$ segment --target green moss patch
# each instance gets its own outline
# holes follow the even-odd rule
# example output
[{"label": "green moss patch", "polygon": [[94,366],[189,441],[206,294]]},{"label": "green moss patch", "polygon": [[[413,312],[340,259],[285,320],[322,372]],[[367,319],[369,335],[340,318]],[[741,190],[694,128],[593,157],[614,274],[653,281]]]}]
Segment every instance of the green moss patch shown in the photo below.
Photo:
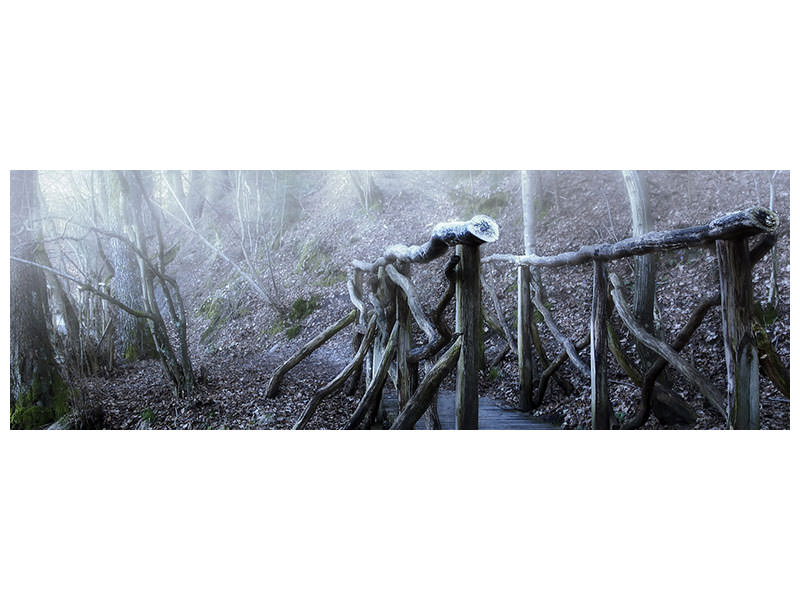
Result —
[{"label": "green moss patch", "polygon": [[70,412],[69,402],[72,392],[71,388],[64,382],[60,375],[56,374],[52,381],[46,386],[38,377],[29,388],[20,392],[10,418],[10,425],[12,429],[39,429],[56,421]]},{"label": "green moss patch", "polygon": [[318,306],[319,296],[313,295],[308,298],[301,297],[296,299],[289,310],[288,314],[277,318],[267,332],[269,335],[276,335],[285,330],[288,339],[293,339],[297,337],[302,329],[302,321],[306,319]]}]

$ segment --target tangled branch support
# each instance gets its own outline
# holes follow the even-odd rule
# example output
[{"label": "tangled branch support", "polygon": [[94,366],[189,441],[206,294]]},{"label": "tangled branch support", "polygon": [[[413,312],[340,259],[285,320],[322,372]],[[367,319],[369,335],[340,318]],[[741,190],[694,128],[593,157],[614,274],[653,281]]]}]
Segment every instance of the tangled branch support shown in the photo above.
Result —
[{"label": "tangled branch support", "polygon": [[[711,405],[726,418],[731,428],[759,428],[758,360],[766,375],[780,383],[782,372],[770,358],[768,350],[758,346],[763,339],[752,319],[752,265],[767,253],[775,240],[779,219],[771,210],[758,206],[724,215],[704,225],[668,231],[652,232],[612,244],[598,244],[551,256],[495,254],[484,259],[485,263],[502,263],[520,266],[556,268],[594,262],[594,291],[590,336],[593,350],[590,370],[578,357],[576,349],[560,331],[537,293],[533,299],[551,332],[564,348],[565,353],[584,376],[589,376],[592,383],[593,427],[607,427],[608,397],[605,369],[608,327],[605,306],[609,278],[615,308],[633,335],[661,357],[638,382],[642,389],[642,400],[636,415],[625,427],[641,426],[649,414],[657,376],[667,363],[671,364],[696,386]],[[632,317],[622,294],[618,276],[606,273],[605,264],[617,259],[695,246],[715,247],[718,258],[721,294],[700,304],[672,347],[651,335]],[[727,398],[723,397],[707,380],[677,354],[699,324],[706,312],[714,303],[719,303],[722,311],[727,371]],[[611,348],[624,368],[625,361],[612,341]],[[748,249],[748,238],[761,236],[752,249]],[[547,378],[543,376],[538,395],[541,400]]]},{"label": "tangled branch support", "polygon": [[[353,429],[371,425],[378,413],[386,381],[391,377],[398,392],[398,402],[401,419],[394,422],[401,428],[412,427],[427,410],[432,426],[438,422],[434,400],[441,381],[457,362],[457,401],[460,427],[477,428],[477,350],[479,342],[480,302],[480,245],[498,240],[499,228],[491,217],[478,215],[468,221],[441,223],[435,226],[428,241],[421,245],[409,246],[398,244],[389,246],[379,258],[371,262],[354,259],[347,287],[354,310],[311,340],[272,373],[267,391],[268,397],[277,394],[282,377],[337,333],[353,323],[354,356],[345,368],[328,384],[319,390],[306,405],[295,426],[299,430],[306,426],[324,398],[342,387],[350,379],[345,391],[352,396],[358,388],[362,372],[366,374],[365,390],[344,429]],[[428,263],[445,255],[452,247],[456,250],[442,269],[448,285],[432,311],[424,305],[413,283],[411,265]],[[445,312],[452,299],[456,298],[456,324],[454,329],[445,321]],[[413,323],[425,335],[425,343],[413,348],[411,343]],[[427,366],[425,376],[419,381],[419,364]],[[449,343],[451,347],[439,358],[441,352]]]},{"label": "tangled branch support", "polygon": [[[631,385],[608,378],[607,357],[611,352],[642,394],[637,412],[623,428],[640,427],[649,417],[654,393],[659,402],[679,402],[677,395],[655,382],[667,363],[673,366],[700,391],[710,405],[727,418],[730,428],[758,428],[758,364],[779,387],[788,391],[788,380],[765,344],[763,332],[753,326],[751,268],[774,244],[778,223],[777,214],[760,206],[722,216],[704,225],[647,234],[610,244],[598,244],[551,256],[495,254],[481,260],[480,246],[498,240],[499,228],[491,218],[479,215],[468,221],[436,224],[428,241],[418,246],[391,245],[374,261],[353,260],[347,289],[355,310],[306,344],[299,352],[274,371],[267,394],[275,395],[282,376],[347,325],[353,324],[354,357],[342,371],[309,401],[294,428],[305,428],[322,400],[351,380],[346,393],[354,395],[364,372],[366,387],[344,429],[370,428],[379,413],[386,381],[391,378],[398,392],[398,412],[391,429],[413,428],[426,411],[435,424],[437,391],[446,375],[456,367],[456,428],[478,428],[478,383],[482,324],[493,322],[481,300],[482,283],[486,286],[500,324],[495,326],[513,354],[518,345],[503,316],[498,296],[481,274],[482,262],[519,267],[564,267],[592,262],[594,267],[592,307],[587,336],[576,345],[560,329],[535,278],[531,278],[532,302],[563,351],[553,362],[548,360],[536,330],[530,332],[544,367],[533,404],[541,404],[549,381],[568,359],[592,388],[592,428],[605,429],[617,423],[609,399],[609,383]],[[671,346],[646,331],[634,318],[625,300],[619,277],[607,267],[616,259],[695,246],[715,247],[719,260],[721,293],[703,300]],[[721,306],[728,373],[727,397],[678,354],[713,305]],[[413,282],[412,266],[426,264],[445,255],[451,247],[456,249],[442,270],[448,285],[433,310],[425,306]],[[610,311],[612,305],[633,336],[661,357],[643,374],[626,357],[611,326]],[[451,328],[443,315],[454,297],[456,301],[456,324]],[[412,346],[412,326],[425,336],[423,344]],[[530,311],[527,323],[518,324],[518,336],[533,324]],[[589,365],[580,358],[579,350],[589,345]],[[760,235],[751,249],[747,240]],[[420,382],[420,363],[427,369]]]}]

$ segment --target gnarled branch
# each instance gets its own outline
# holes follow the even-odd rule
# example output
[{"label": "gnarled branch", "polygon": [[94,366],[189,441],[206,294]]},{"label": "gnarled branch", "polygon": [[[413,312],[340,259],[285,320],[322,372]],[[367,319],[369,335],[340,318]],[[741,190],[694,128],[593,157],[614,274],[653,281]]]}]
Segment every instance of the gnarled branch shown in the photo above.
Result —
[{"label": "gnarled branch", "polygon": [[345,368],[330,382],[322,388],[318,390],[307,404],[293,429],[303,429],[309,422],[320,403],[324,398],[343,386],[346,381],[355,370],[361,363],[376,333],[376,318],[373,316],[370,320],[367,331],[357,354]]},{"label": "gnarled branch", "polygon": [[282,377],[290,370],[298,364],[337,333],[356,320],[357,315],[357,311],[353,310],[347,315],[316,336],[308,342],[295,354],[277,368],[273,373],[269,381],[266,393],[266,397],[274,397],[278,391]]},{"label": "gnarled branch", "polygon": [[725,402],[721,393],[694,367],[678,355],[679,354],[663,341],[656,338],[635,321],[629,309],[622,293],[620,280],[616,274],[611,273],[610,278],[613,287],[611,293],[616,310],[631,333],[645,345],[667,361],[698,388],[702,394],[722,416],[726,415],[724,407]]},{"label": "gnarled branch", "polygon": [[461,244],[475,246],[485,243],[491,243],[499,240],[499,228],[496,222],[491,217],[484,215],[477,215],[468,221],[440,223],[435,226],[429,240],[423,245],[406,246],[401,244],[389,246],[385,251],[383,256],[372,262],[356,260],[352,262],[354,268],[368,272],[376,272],[379,268],[396,262],[427,263],[445,254],[448,248]]}]

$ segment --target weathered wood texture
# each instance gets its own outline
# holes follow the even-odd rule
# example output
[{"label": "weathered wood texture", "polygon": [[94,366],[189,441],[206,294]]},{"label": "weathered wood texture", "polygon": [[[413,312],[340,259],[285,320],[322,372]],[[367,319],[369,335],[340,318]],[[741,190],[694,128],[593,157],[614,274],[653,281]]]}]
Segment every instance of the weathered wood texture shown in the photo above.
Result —
[{"label": "weathered wood texture", "polygon": [[[442,425],[438,410],[438,396],[439,392],[438,388],[433,392],[431,401],[424,414],[424,421],[426,429],[435,430],[442,430]],[[436,361],[432,360],[426,360],[421,363],[422,368],[424,368],[425,375],[429,374],[436,364]]]},{"label": "weathered wood texture", "polygon": [[523,411],[531,411],[536,405],[533,395],[534,385],[534,375],[535,365],[531,351],[532,343],[531,323],[533,315],[530,290],[531,276],[529,268],[525,266],[518,266],[517,271],[517,301],[518,305],[517,320],[517,354],[519,378],[518,407]]},{"label": "weathered wood texture", "polygon": [[763,326],[757,320],[753,320],[753,329],[757,344],[760,368],[761,372],[771,380],[779,392],[788,399],[790,395],[790,375],[789,371],[780,359],[772,344],[769,336]]},{"label": "weathered wood texture", "polygon": [[[413,392],[413,382],[411,369],[408,360],[408,356],[411,345],[411,314],[407,298],[400,287],[395,284],[396,320],[399,325],[398,338],[396,352],[397,376],[397,383],[398,395],[401,408],[409,401]],[[399,265],[403,276],[407,276],[410,271],[410,267],[407,263]],[[392,266],[387,264],[386,271],[388,275]]]},{"label": "weathered wood texture", "polygon": [[[656,381],[668,363],[664,358],[658,357],[641,378],[641,383],[634,382],[642,388],[641,401],[633,418],[624,424],[623,429],[633,429],[643,426],[649,417],[653,401],[653,395],[658,385]],[[709,309],[713,306],[719,304],[719,294],[702,301],[693,311],[688,321],[676,337],[675,341],[670,345],[675,352],[680,352],[690,339],[692,335],[702,322]]]},{"label": "weathered wood texture", "polygon": [[534,288],[533,300],[536,307],[542,315],[545,322],[552,334],[556,339],[564,348],[570,360],[573,364],[586,379],[591,379],[590,368],[579,358],[577,350],[570,340],[560,331],[551,314],[545,305],[541,298],[540,288],[536,285]]},{"label": "weathered wood texture", "polygon": [[[646,422],[653,404],[653,395],[658,392],[657,379],[668,363],[664,358],[658,357],[643,376],[640,385],[634,378],[634,382],[642,388],[640,404],[634,417],[624,425],[624,429],[632,429],[640,427]],[[686,345],[705,317],[709,309],[720,304],[721,298],[720,293],[704,298],[694,309],[687,322],[670,345],[675,352],[680,352]],[[776,237],[773,233],[764,236],[751,248],[749,258],[752,266],[761,260],[774,245]],[[770,378],[770,368],[765,368],[764,361],[767,355],[759,344],[759,358],[761,362],[763,372]],[[721,411],[722,418],[727,418],[727,412]],[[753,329],[757,332],[755,320]]]},{"label": "weathered wood texture", "polygon": [[503,262],[519,265],[554,267],[582,264],[597,259],[606,261],[658,251],[671,250],[701,245],[718,240],[728,240],[766,233],[775,233],[779,222],[777,214],[765,208],[759,206],[721,216],[707,224],[682,229],[649,233],[637,238],[631,238],[612,244],[602,244],[582,247],[576,251],[550,256],[496,254],[485,258],[483,262]]},{"label": "weathered wood texture", "polygon": [[408,305],[412,315],[420,328],[427,337],[429,342],[434,340],[436,336],[436,331],[434,326],[429,320],[425,313],[419,300],[416,290],[408,277],[400,272],[392,265],[386,265],[386,273],[389,277],[402,291],[405,295],[405,299]]},{"label": "weathered wood texture", "polygon": [[752,329],[752,290],[750,258],[746,239],[718,241],[716,245],[719,263],[722,319],[727,371],[727,390],[728,424],[731,429],[759,429],[759,367],[757,348]]},{"label": "weathered wood texture", "polygon": [[724,399],[718,390],[710,383],[708,378],[682,358],[668,344],[645,331],[635,320],[629,309],[622,293],[620,279],[612,272],[609,277],[612,285],[611,293],[616,309],[626,326],[635,337],[667,361],[687,379],[696,386],[705,398],[719,411],[724,412]]},{"label": "weathered wood texture", "polygon": [[463,342],[459,359],[456,380],[457,412],[457,429],[478,429],[478,378],[480,367],[481,321],[480,246],[459,245],[456,250],[460,258],[460,266],[456,289],[456,324],[457,332],[463,335]]},{"label": "weathered wood texture", "polygon": [[[669,388],[656,382],[651,388],[654,411],[659,421],[665,424],[690,424],[696,422],[697,414],[687,402]],[[645,378],[636,366],[631,362],[619,343],[610,318],[607,321],[607,332],[610,351],[620,366],[637,387],[642,387]],[[623,424],[625,429],[636,428],[631,426],[637,422],[642,402],[631,420]],[[648,412],[643,421],[635,427],[641,426],[649,415],[649,407]],[[657,362],[664,360],[654,354]],[[675,350],[675,344],[671,345]]]},{"label": "weathered wood texture", "polygon": [[606,323],[608,316],[608,309],[607,297],[608,291],[606,265],[601,261],[594,261],[594,270],[593,293],[591,316],[591,328],[590,332],[591,342],[590,364],[591,368],[591,397],[592,429],[610,429],[610,421],[611,407],[608,394],[607,356],[607,338]]},{"label": "weathered wood texture", "polygon": [[[355,271],[352,277],[347,281],[348,291],[351,301],[358,312],[358,317],[354,328],[352,345],[354,356],[361,344],[366,326],[367,309],[363,299],[362,291],[363,285],[363,272]],[[353,395],[358,388],[363,370],[363,365],[358,365],[354,373],[347,384],[347,395]]]},{"label": "weathered wood texture", "polygon": [[485,215],[477,215],[469,221],[440,223],[435,226],[428,242],[420,246],[392,245],[386,249],[383,256],[372,262],[356,260],[352,262],[354,268],[368,272],[375,272],[381,267],[397,262],[424,263],[429,262],[445,254],[448,248],[460,245],[477,246],[481,244],[495,242],[499,237],[499,228],[494,219]]},{"label": "weathered wood texture", "polygon": [[267,397],[274,397],[278,392],[281,380],[286,373],[298,364],[337,333],[356,320],[358,311],[354,310],[347,315],[316,336],[308,342],[294,355],[278,367],[273,373],[268,384],[266,394]]},{"label": "weathered wood texture", "polygon": [[390,365],[394,356],[398,335],[399,324],[395,322],[387,343],[385,347],[382,351],[382,355],[379,363],[374,370],[374,375],[359,403],[356,409],[343,429],[356,429],[362,421],[380,401],[383,388],[386,382]]},{"label": "weathered wood texture", "polygon": [[441,357],[425,376],[410,400],[405,406],[400,404],[400,413],[393,423],[390,429],[412,429],[422,416],[436,396],[438,388],[444,378],[453,368],[462,353],[463,337],[459,336],[449,349]]},{"label": "weathered wood texture", "polygon": [[298,420],[292,429],[304,429],[313,416],[313,415],[321,401],[326,397],[342,387],[355,370],[362,362],[376,334],[376,318],[373,316],[370,320],[367,331],[363,339],[362,344],[356,355],[340,373],[330,382],[318,390],[307,404]]},{"label": "weathered wood texture", "polygon": [[409,353],[409,362],[414,363],[434,358],[452,339],[453,333],[445,318],[445,310],[455,296],[456,282],[456,272],[459,261],[457,254],[453,253],[442,271],[448,283],[447,287],[440,297],[433,311],[431,318],[438,334],[433,341],[421,346],[412,348]]}]

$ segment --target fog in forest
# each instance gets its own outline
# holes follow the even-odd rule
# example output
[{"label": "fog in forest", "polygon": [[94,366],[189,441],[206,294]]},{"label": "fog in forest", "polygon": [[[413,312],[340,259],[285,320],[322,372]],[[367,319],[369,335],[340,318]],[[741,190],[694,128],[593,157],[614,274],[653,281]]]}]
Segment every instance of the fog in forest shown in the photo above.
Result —
[{"label": "fog in forest", "polygon": [[[781,171],[164,171],[11,171],[11,189],[11,428],[143,429],[430,428],[788,428],[789,308],[789,172]],[[746,420],[733,409],[726,362],[727,339],[734,334],[719,297],[727,277],[745,281],[746,337],[752,340],[754,378],[761,383]],[[678,357],[663,358],[615,306],[615,295],[629,307],[642,331]],[[677,232],[643,250],[631,242],[650,232]],[[599,355],[589,339],[600,332],[591,323],[601,317],[604,345]],[[559,264],[520,257],[554,257],[575,252]],[[735,267],[744,255],[753,259],[752,270]],[[462,405],[471,393],[476,399],[472,410]],[[685,232],[703,226],[701,238]]]}]

